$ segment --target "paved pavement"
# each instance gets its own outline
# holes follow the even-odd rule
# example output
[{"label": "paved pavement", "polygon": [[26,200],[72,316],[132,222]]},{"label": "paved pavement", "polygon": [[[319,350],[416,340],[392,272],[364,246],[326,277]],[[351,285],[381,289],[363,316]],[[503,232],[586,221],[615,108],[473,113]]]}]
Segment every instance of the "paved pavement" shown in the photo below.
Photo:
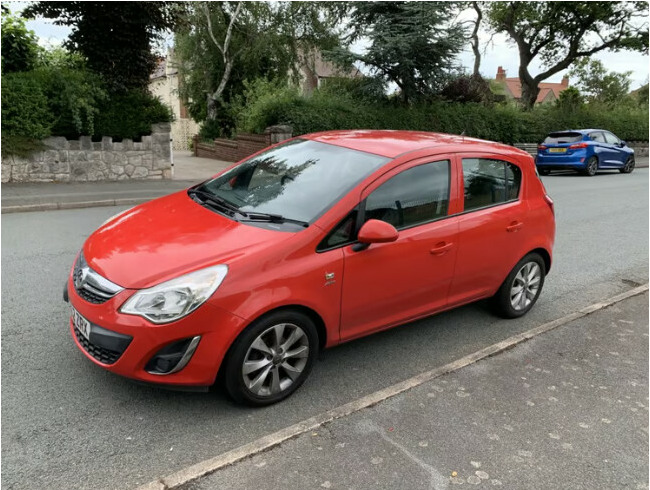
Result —
[{"label": "paved pavement", "polygon": [[142,180],[111,182],[40,183],[2,183],[2,213],[29,211],[36,211],[122,205],[135,205],[180,190],[207,179],[232,164],[228,162],[192,156],[190,151],[176,151],[174,155],[174,178],[170,180]]},{"label": "paved pavement", "polygon": [[[604,173],[592,178],[557,175],[542,178],[556,204],[557,230],[554,263],[539,302],[527,316],[512,322],[491,317],[481,302],[336,347],[324,353],[305,385],[293,397],[278,405],[257,410],[235,406],[219,391],[206,394],[177,393],[137,385],[102,370],[88,362],[72,343],[67,326],[70,309],[61,299],[61,287],[77,251],[87,236],[107,218],[126,206],[12,214],[2,215],[2,440],[2,488],[128,489],[229,450],[420,373],[441,366],[511,336],[648,281],[648,170],[642,168],[629,175]],[[492,480],[504,476],[487,468]]]},{"label": "paved pavement", "polygon": [[425,383],[379,404],[323,426],[267,451],[183,486],[184,490],[240,489],[272,487],[286,489],[447,489],[462,485],[516,489],[648,489],[648,296],[647,292],[536,337],[505,352]]}]

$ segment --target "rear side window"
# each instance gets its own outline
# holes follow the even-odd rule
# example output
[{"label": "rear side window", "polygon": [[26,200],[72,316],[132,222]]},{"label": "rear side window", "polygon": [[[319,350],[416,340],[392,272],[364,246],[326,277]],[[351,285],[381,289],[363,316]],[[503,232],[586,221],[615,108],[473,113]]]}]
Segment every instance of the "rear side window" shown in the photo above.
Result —
[{"label": "rear side window", "polygon": [[574,132],[558,132],[554,133],[550,133],[546,138],[543,143],[546,144],[555,144],[574,143],[582,140],[582,134]]},{"label": "rear side window", "polygon": [[519,190],[521,185],[521,171],[519,167],[508,162],[498,160],[478,158],[469,158],[462,161],[464,185],[464,210],[468,211],[518,199]]},{"label": "rear side window", "polygon": [[393,177],[375,190],[367,197],[365,209],[365,220],[376,219],[390,223],[398,229],[410,227],[436,219],[447,215],[449,202],[450,176],[450,166],[449,161],[440,161],[414,167],[404,171]]}]

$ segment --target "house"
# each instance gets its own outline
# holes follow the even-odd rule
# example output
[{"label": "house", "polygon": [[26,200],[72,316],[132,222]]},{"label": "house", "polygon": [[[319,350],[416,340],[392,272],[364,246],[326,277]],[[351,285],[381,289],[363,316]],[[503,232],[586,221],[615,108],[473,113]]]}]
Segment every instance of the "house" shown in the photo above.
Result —
[{"label": "house", "polygon": [[319,50],[313,50],[306,53],[301,51],[299,54],[299,61],[297,68],[300,78],[300,86],[303,94],[310,94],[329,79],[340,78],[360,78],[364,76],[357,67],[351,66],[347,69],[341,68],[331,62],[324,60]]},{"label": "house", "polygon": [[179,82],[178,69],[175,67],[173,59],[173,51],[170,51],[166,57],[160,59],[154,71],[150,76],[149,87],[149,91],[172,109],[175,120],[171,123],[172,139],[173,139],[172,146],[174,150],[187,150],[192,148],[192,136],[199,132],[199,125],[189,115],[186,106],[179,96]]},{"label": "house", "polygon": [[[540,90],[535,104],[542,104],[551,103],[559,99],[559,96],[562,91],[569,87],[569,78],[565,75],[560,83],[541,82],[539,85]],[[499,65],[496,76],[495,82],[503,86],[505,95],[507,99],[513,99],[517,101],[521,100],[521,83],[518,77],[506,78],[506,71]]]}]

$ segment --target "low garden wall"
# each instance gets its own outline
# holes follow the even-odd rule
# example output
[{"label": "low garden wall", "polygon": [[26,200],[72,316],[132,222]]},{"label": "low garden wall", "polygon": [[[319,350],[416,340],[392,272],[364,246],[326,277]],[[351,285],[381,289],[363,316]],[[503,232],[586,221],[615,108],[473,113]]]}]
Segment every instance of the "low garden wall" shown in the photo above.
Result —
[{"label": "low garden wall", "polygon": [[104,137],[101,142],[93,142],[89,136],[74,140],[68,140],[63,137],[53,137],[43,140],[44,150],[35,152],[24,158],[9,156],[2,158],[2,182],[44,182],[113,181],[135,179],[171,179],[171,128],[169,123],[152,124],[152,135],[143,136],[141,142],[134,142],[128,138],[120,142],[113,142],[111,137]]},{"label": "low garden wall", "polygon": [[266,129],[263,134],[258,134],[240,133],[233,139],[218,138],[210,142],[200,142],[198,136],[193,137],[193,151],[195,156],[220,160],[231,162],[235,162],[245,158],[273,144],[283,141],[292,137],[292,131],[290,126],[273,126]]}]

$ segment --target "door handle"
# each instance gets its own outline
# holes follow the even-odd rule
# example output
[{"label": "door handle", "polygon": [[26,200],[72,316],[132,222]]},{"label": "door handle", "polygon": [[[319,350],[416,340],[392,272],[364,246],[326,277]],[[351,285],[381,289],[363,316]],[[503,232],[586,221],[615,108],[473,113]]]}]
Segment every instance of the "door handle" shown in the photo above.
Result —
[{"label": "door handle", "polygon": [[509,232],[516,232],[523,227],[523,223],[519,221],[513,221],[510,225],[506,227],[506,231]]},{"label": "door handle", "polygon": [[442,255],[446,253],[452,248],[453,244],[454,243],[450,243],[442,242],[438,244],[433,248],[429,250],[432,255]]}]

